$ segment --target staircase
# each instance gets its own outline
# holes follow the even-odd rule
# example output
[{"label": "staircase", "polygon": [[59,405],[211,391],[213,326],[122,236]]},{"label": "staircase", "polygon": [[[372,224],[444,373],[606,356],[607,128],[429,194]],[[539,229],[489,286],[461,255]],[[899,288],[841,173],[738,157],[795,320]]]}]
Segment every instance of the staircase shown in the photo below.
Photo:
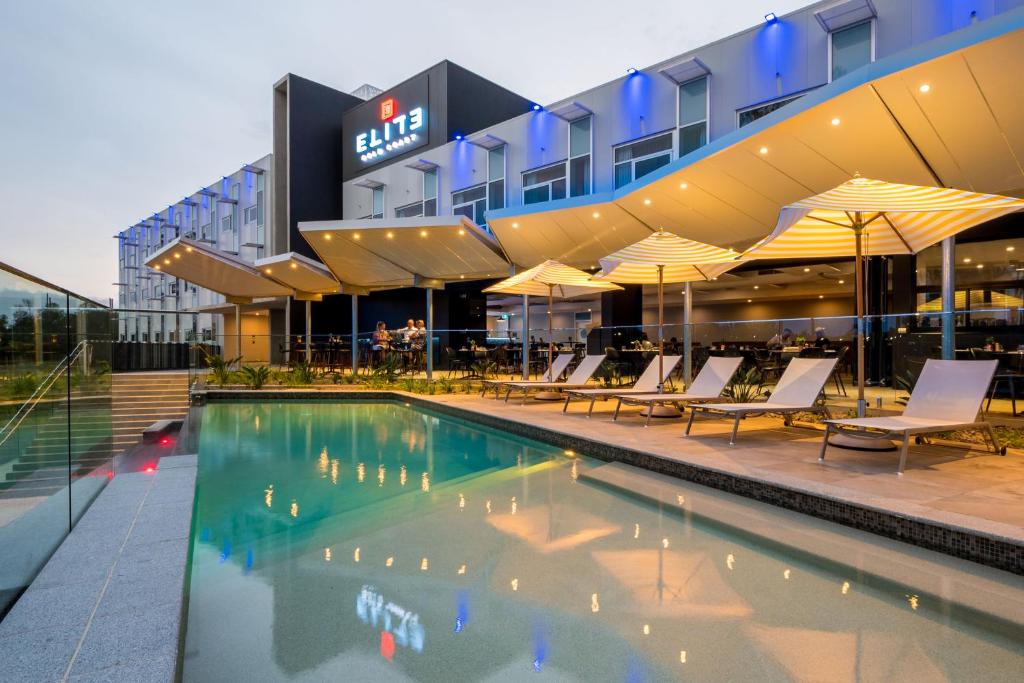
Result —
[{"label": "staircase", "polygon": [[[188,409],[188,372],[116,373],[111,379],[110,391],[101,395],[71,392],[71,476],[83,476],[108,462],[111,458],[139,442],[142,430],[157,420],[183,419]],[[68,475],[68,399],[58,401],[37,404],[31,420],[21,426],[20,444],[7,444],[21,449],[15,459],[0,467],[0,497],[48,496],[66,486]]]}]

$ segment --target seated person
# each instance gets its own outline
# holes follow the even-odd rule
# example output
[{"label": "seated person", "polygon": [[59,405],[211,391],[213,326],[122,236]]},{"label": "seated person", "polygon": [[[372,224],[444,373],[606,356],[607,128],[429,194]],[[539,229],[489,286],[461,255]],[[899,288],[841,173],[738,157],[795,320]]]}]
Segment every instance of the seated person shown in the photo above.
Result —
[{"label": "seated person", "polygon": [[652,350],[655,348],[654,344],[650,341],[648,336],[646,332],[641,334],[642,335],[640,340],[638,344],[639,349],[647,351]]},{"label": "seated person", "polygon": [[818,348],[823,349],[830,347],[830,341],[825,334],[825,328],[821,327],[817,327],[815,330],[815,338],[813,345]]},{"label": "seated person", "polygon": [[386,325],[383,321],[379,321],[376,325],[376,329],[373,334],[372,341],[372,350],[377,351],[385,350],[389,348],[391,339],[391,334],[386,330]]},{"label": "seated person", "polygon": [[784,328],[782,332],[772,337],[768,342],[768,348],[781,348],[790,346],[794,343],[794,339],[792,330],[788,328]]},{"label": "seated person", "polygon": [[410,336],[409,341],[411,345],[414,349],[422,349],[425,347],[427,336],[427,332],[424,320],[416,320],[416,333]]},{"label": "seated person", "polygon": [[418,334],[418,329],[413,319],[409,319],[405,328],[397,329],[397,334],[401,336],[404,343],[409,344],[414,337]]}]

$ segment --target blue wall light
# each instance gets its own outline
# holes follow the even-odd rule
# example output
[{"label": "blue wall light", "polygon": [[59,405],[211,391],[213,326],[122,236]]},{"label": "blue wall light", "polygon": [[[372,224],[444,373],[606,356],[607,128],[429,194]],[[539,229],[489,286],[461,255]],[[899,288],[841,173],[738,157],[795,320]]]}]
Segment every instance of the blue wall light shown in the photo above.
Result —
[{"label": "blue wall light", "polygon": [[454,140],[459,141],[460,141],[463,139],[463,135],[459,133],[456,133],[454,136]]},{"label": "blue wall light", "polygon": [[766,23],[770,24],[774,23],[778,20],[777,16],[774,12],[770,12],[766,14],[765,13],[764,18]]},{"label": "blue wall light", "polygon": [[540,111],[542,108],[542,106],[536,103],[532,104],[532,110],[535,111]]},{"label": "blue wall light", "polygon": [[633,75],[637,73],[638,72],[637,68],[631,67],[626,70],[626,71],[628,75]]}]

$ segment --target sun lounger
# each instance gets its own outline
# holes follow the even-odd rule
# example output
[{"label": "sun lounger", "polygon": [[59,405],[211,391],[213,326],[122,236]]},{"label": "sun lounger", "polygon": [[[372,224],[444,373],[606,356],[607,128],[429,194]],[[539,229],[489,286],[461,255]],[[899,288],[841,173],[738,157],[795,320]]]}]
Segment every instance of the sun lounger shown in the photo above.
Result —
[{"label": "sun lounger", "polygon": [[818,460],[824,459],[829,437],[835,433],[855,433],[859,436],[886,439],[901,438],[898,472],[902,476],[905,467],[910,436],[919,437],[924,434],[957,430],[977,430],[987,435],[994,452],[1005,454],[1005,447],[1000,447],[991,424],[978,419],[982,403],[998,364],[998,360],[943,360],[927,359],[902,415],[827,420],[825,436]]},{"label": "sun lounger", "polygon": [[577,367],[564,382],[510,382],[505,385],[506,389],[505,402],[507,402],[513,391],[519,390],[523,392],[523,404],[531,391],[559,391],[572,388],[577,389],[586,387],[591,377],[605,358],[605,354],[585,356]]},{"label": "sun lounger", "polygon": [[729,445],[734,445],[739,423],[745,417],[757,414],[779,414],[785,416],[788,424],[789,414],[800,412],[822,412],[829,418],[827,407],[815,404],[838,359],[821,359],[795,358],[790,361],[768,399],[763,402],[690,404],[691,413],[685,432],[688,436],[697,413],[710,413],[725,416],[733,416],[734,422]]},{"label": "sun lounger", "polygon": [[[570,402],[574,399],[590,400],[587,416],[591,416],[594,405],[597,400],[605,400],[617,395],[629,393],[648,393],[657,391],[659,383],[658,373],[659,363],[658,358],[654,357],[649,363],[647,367],[631,388],[598,388],[567,390],[563,391],[566,397],[562,412],[566,412]],[[664,356],[662,365],[663,369],[661,383],[664,383],[681,360],[681,356]]]},{"label": "sun lounger", "polygon": [[501,390],[507,384],[511,382],[525,383],[544,382],[552,382],[557,380],[566,369],[575,355],[572,353],[559,353],[554,359],[550,367],[539,380],[484,380],[481,397],[484,397],[489,390],[494,390],[496,399],[500,397]]},{"label": "sun lounger", "polygon": [[622,405],[643,405],[647,407],[645,426],[648,425],[655,406],[671,404],[683,409],[683,405],[691,402],[713,400],[719,397],[742,363],[742,357],[710,357],[686,391],[681,393],[646,393],[620,392],[614,396],[619,400],[612,419],[617,421]]}]

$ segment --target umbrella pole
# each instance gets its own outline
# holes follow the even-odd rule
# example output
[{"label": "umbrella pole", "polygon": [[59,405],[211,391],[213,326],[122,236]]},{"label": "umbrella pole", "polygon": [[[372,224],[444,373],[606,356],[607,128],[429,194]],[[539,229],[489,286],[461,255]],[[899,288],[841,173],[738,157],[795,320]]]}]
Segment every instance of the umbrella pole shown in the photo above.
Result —
[{"label": "umbrella pole", "polygon": [[664,300],[663,265],[658,265],[658,352],[659,356],[658,361],[658,393],[663,393],[664,375],[663,369],[664,353],[663,324],[664,326]]},{"label": "umbrella pole", "polygon": [[549,371],[549,382],[553,382],[557,379],[554,376],[550,375],[553,364],[553,289],[554,285],[548,284],[549,291],[547,315],[548,325],[548,349]]},{"label": "umbrella pole", "polygon": [[865,377],[865,324],[864,315],[865,311],[862,237],[863,227],[858,213],[857,221],[854,226],[855,238],[855,270],[856,294],[857,322],[856,326],[857,338],[857,378],[858,392],[857,411],[858,417],[864,417],[866,413],[866,407],[864,387]]},{"label": "umbrella pole", "polygon": [[530,348],[529,339],[529,295],[523,294],[523,327],[521,343],[522,365],[522,377],[523,381],[529,380],[529,352]]}]

